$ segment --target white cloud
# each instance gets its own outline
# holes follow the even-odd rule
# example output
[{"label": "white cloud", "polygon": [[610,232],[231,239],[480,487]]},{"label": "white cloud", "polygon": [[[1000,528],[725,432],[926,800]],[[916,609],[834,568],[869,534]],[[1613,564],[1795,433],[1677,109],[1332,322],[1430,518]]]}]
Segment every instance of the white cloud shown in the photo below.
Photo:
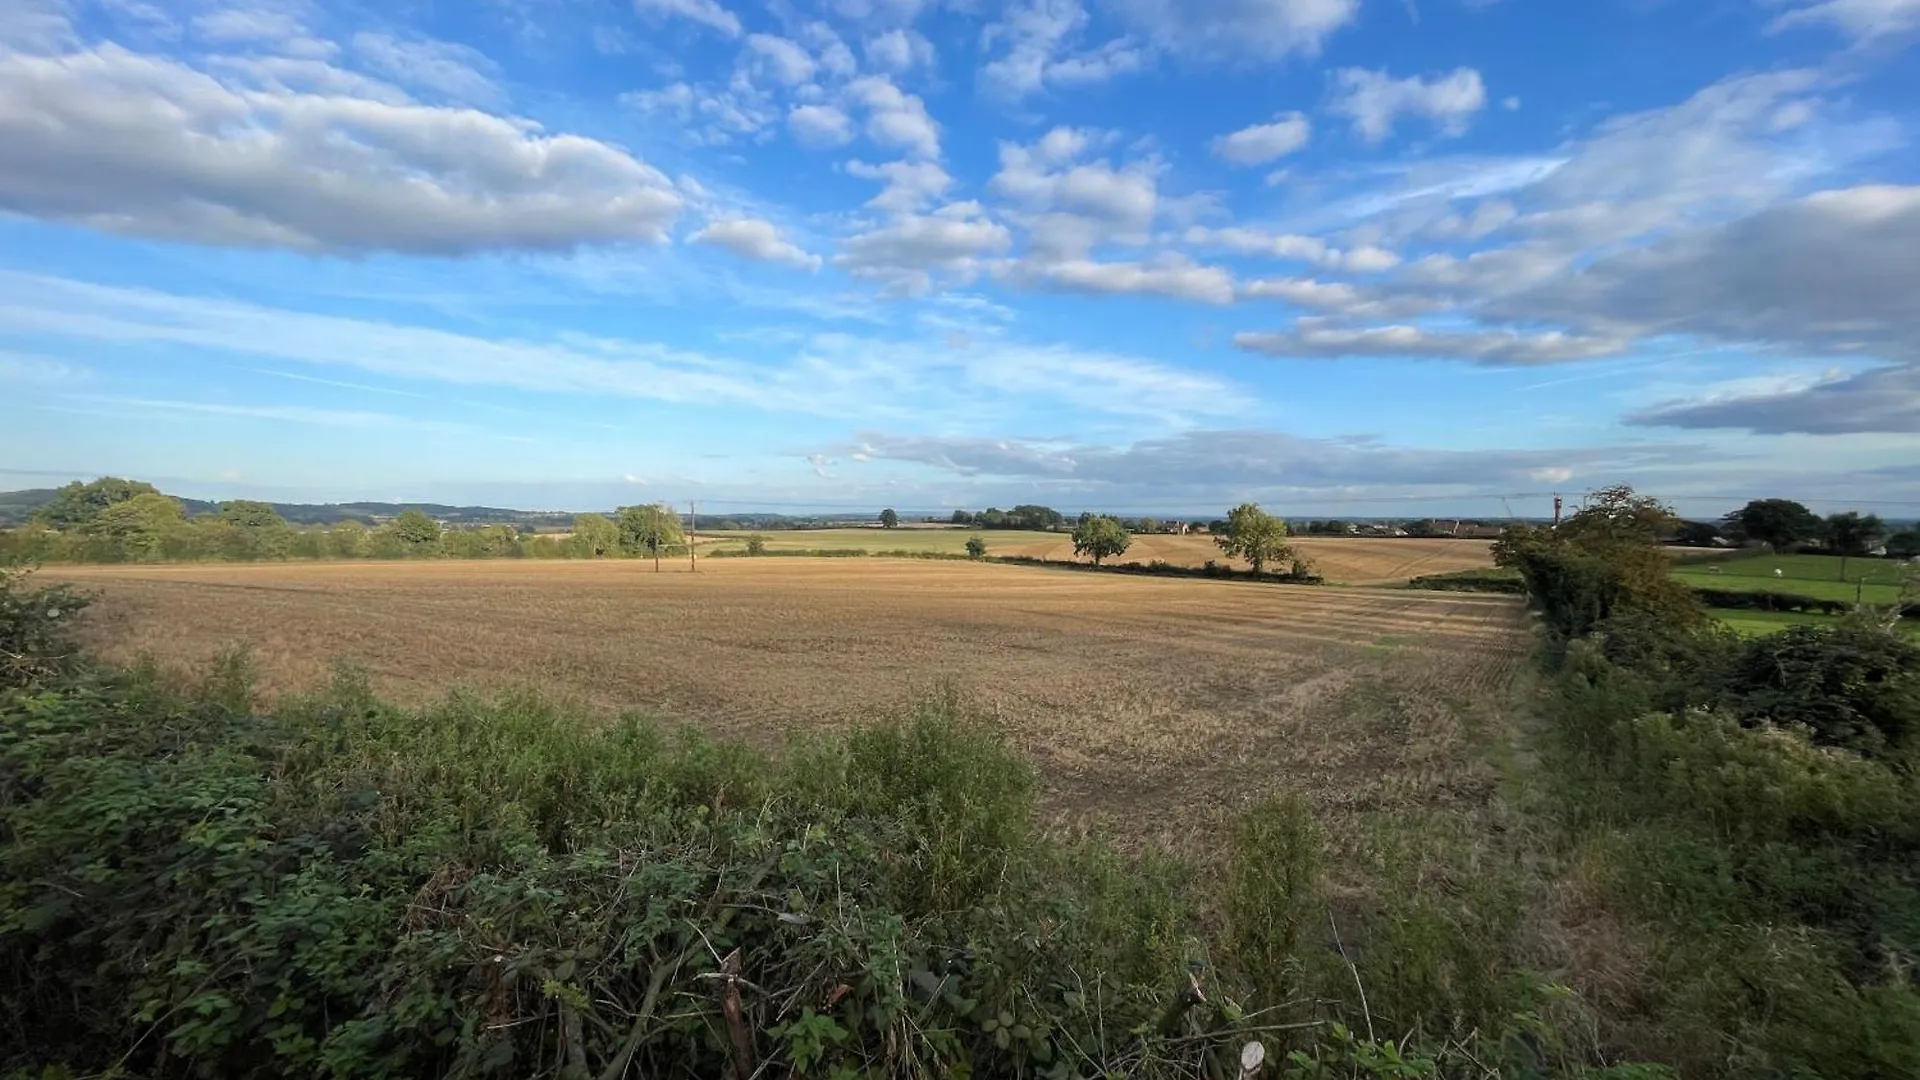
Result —
[{"label": "white cloud", "polygon": [[833,460],[824,454],[815,453],[807,455],[807,460],[815,475],[824,479],[835,479],[836,477],[830,470],[834,464]]},{"label": "white cloud", "polygon": [[1858,41],[1920,32],[1920,0],[1768,0],[1773,6],[1797,2],[1798,6],[1781,14],[1772,22],[1770,29],[1777,31],[1813,24],[1827,24]]},{"label": "white cloud", "polygon": [[489,249],[567,249],[589,242],[662,240],[682,203],[663,174],[612,145],[579,136],[545,134],[532,122],[464,108],[428,108],[399,102],[252,87],[197,71],[176,62],[108,46],[56,56],[0,55],[0,204],[6,211],[139,236],[235,246],[454,255]]},{"label": "white cloud", "polygon": [[785,86],[798,86],[810,82],[816,70],[815,61],[805,48],[790,39],[767,34],[753,33],[746,36],[743,57],[755,68],[766,73]]},{"label": "white cloud", "polygon": [[42,356],[4,350],[0,350],[0,385],[60,386],[83,382],[91,378],[91,373],[68,363]]},{"label": "white cloud", "polygon": [[1174,51],[1200,57],[1229,56],[1271,60],[1293,55],[1316,56],[1327,37],[1357,17],[1361,0],[1103,0],[1103,4],[1145,38]]},{"label": "white cloud", "polygon": [[[1088,132],[1057,127],[1030,146],[1002,142],[999,153],[1001,166],[989,183],[989,190],[1014,204],[1027,215],[1025,224],[1045,233],[1045,242],[1055,256],[1084,255],[1095,241],[1106,240],[1131,244],[1145,243],[1160,207],[1157,187],[1158,161],[1143,159],[1118,168],[1105,161],[1080,163],[1075,160],[1095,141]],[[1065,243],[1071,237],[1083,242]]]},{"label": "white cloud", "polygon": [[738,37],[742,28],[738,18],[730,11],[715,0],[632,0],[638,14],[660,20],[671,18],[684,18],[709,27],[729,37]]},{"label": "white cloud", "polygon": [[877,145],[899,150],[911,156],[938,158],[940,154],[940,127],[928,114],[919,96],[904,93],[882,76],[866,76],[848,84],[847,91],[849,98],[867,110],[866,133]]},{"label": "white cloud", "polygon": [[306,35],[307,31],[301,21],[287,11],[262,8],[224,8],[195,15],[191,22],[194,34],[207,41],[221,44],[261,42],[278,42]]},{"label": "white cloud", "polygon": [[907,213],[940,200],[953,182],[953,178],[937,164],[930,162],[913,162],[899,161],[873,165],[856,160],[846,163],[847,174],[863,179],[884,181],[886,188],[867,204],[875,208],[896,213]]},{"label": "white cloud", "polygon": [[1002,273],[1016,284],[1061,291],[1114,295],[1157,295],[1218,305],[1230,304],[1236,295],[1232,275],[1224,269],[1198,264],[1177,255],[1166,255],[1146,262],[1103,262],[1084,259],[1049,261],[1024,261],[1007,266]]},{"label": "white cloud", "polygon": [[0,45],[34,51],[51,51],[71,45],[77,40],[71,20],[71,10],[66,0],[0,0]]},{"label": "white cloud", "polygon": [[865,40],[864,50],[868,63],[879,71],[897,75],[906,73],[917,67],[932,68],[935,63],[935,51],[931,41],[916,31],[896,28]]},{"label": "white cloud", "polygon": [[1250,126],[1212,140],[1212,152],[1218,157],[1237,165],[1257,165],[1267,163],[1294,152],[1307,144],[1311,134],[1311,124],[1303,114],[1295,112],[1280,115],[1271,123]]},{"label": "white cloud", "polygon": [[929,215],[905,214],[884,226],[846,239],[834,262],[856,277],[880,282],[893,291],[918,295],[930,289],[935,273],[963,281],[970,280],[983,268],[982,257],[1005,252],[1013,244],[1010,230],[986,216],[982,207],[970,202],[949,205]]},{"label": "white cloud", "polygon": [[1347,311],[1361,307],[1366,301],[1364,294],[1352,284],[1341,282],[1324,282],[1308,278],[1253,279],[1240,288],[1240,297],[1252,299],[1274,299],[1297,306],[1326,311]]},{"label": "white cloud", "polygon": [[1253,227],[1235,226],[1216,228],[1193,226],[1182,233],[1182,240],[1192,246],[1232,252],[1236,254],[1306,262],[1330,269],[1358,273],[1374,273],[1393,268],[1401,262],[1399,255],[1378,246],[1364,245],[1348,249],[1337,248],[1316,237],[1294,234],[1277,234]]},{"label": "white cloud", "polygon": [[1004,52],[982,66],[977,76],[982,89],[992,96],[1016,101],[1050,86],[1076,86],[1101,82],[1145,68],[1152,60],[1151,50],[1128,38],[1116,38],[1089,50],[1078,50],[1077,41],[1090,20],[1080,0],[1021,0],[1006,7],[1000,20],[988,26],[982,37],[983,51],[1004,44]]},{"label": "white cloud", "polygon": [[770,97],[754,88],[748,80],[736,79],[732,87],[716,89],[679,82],[657,89],[631,92],[620,96],[620,102],[646,114],[670,118],[683,127],[688,138],[698,145],[726,145],[738,138],[759,142],[771,136],[770,126],[777,121],[779,114]]},{"label": "white cloud", "polygon": [[1423,117],[1433,122],[1445,135],[1463,134],[1472,117],[1484,108],[1488,97],[1480,72],[1464,67],[1430,82],[1417,76],[1397,80],[1386,73],[1352,68],[1339,70],[1335,77],[1335,96],[1328,109],[1351,120],[1356,134],[1370,144],[1385,140],[1403,115]]},{"label": "white cloud", "polygon": [[1462,359],[1490,366],[1529,366],[1589,359],[1620,354],[1626,346],[1619,339],[1573,335],[1557,331],[1527,334],[1501,330],[1442,331],[1403,325],[1380,326],[1357,329],[1309,325],[1301,329],[1279,333],[1251,332],[1234,335],[1234,345],[1244,350],[1277,357],[1304,358],[1387,357]]},{"label": "white cloud", "polygon": [[498,68],[484,55],[466,46],[424,39],[401,40],[386,34],[359,32],[352,39],[353,52],[367,67],[401,84],[435,92],[453,100],[478,105],[498,105],[505,99],[495,80]]},{"label": "white cloud", "polygon": [[720,247],[744,258],[778,263],[809,271],[819,269],[822,259],[781,238],[775,226],[764,220],[734,218],[714,221],[688,238],[691,242],[708,244]]},{"label": "white cloud", "polygon": [[844,145],[853,138],[851,122],[847,115],[837,107],[826,105],[798,105],[790,111],[787,118],[788,128],[797,142],[808,148],[829,148]]}]

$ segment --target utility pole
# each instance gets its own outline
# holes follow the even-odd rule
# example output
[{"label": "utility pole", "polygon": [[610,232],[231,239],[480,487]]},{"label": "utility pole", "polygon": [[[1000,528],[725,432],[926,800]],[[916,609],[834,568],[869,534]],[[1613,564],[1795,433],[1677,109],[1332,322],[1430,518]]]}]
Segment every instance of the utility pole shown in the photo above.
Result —
[{"label": "utility pole", "polygon": [[688,539],[690,572],[697,572],[697,564],[695,550],[695,545],[697,538],[697,504],[691,499],[689,505],[689,518]]},{"label": "utility pole", "polygon": [[1562,519],[1563,501],[1561,496],[1556,493],[1553,497],[1553,524],[1556,529],[1560,524]]}]

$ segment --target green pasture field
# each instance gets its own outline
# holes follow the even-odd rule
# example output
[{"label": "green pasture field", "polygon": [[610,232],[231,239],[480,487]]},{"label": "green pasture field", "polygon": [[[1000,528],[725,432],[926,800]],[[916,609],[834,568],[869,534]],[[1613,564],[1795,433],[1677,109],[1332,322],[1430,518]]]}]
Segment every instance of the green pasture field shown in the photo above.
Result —
[{"label": "green pasture field", "polygon": [[1844,579],[1839,556],[1793,554],[1753,556],[1719,563],[1682,565],[1674,569],[1674,576],[1693,587],[1744,592],[1775,592],[1828,600],[1885,604],[1896,601],[1905,564],[1893,560],[1869,558],[1850,558],[1845,561]]}]

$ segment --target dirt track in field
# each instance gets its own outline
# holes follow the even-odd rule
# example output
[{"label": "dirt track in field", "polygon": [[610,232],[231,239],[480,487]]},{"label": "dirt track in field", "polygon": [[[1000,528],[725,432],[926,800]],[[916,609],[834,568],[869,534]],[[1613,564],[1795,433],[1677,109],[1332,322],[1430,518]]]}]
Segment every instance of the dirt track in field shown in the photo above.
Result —
[{"label": "dirt track in field", "polygon": [[338,660],[365,667],[384,693],[417,700],[457,683],[484,689],[531,685],[603,710],[637,709],[737,736],[772,741],[784,730],[848,722],[900,707],[918,695],[952,685],[1040,763],[1049,806],[1062,818],[1102,820],[1139,834],[1176,834],[1196,811],[1280,785],[1300,790],[1330,812],[1443,802],[1486,780],[1463,754],[1463,731],[1508,682],[1525,640],[1520,605],[1503,598],[1352,588],[1276,586],[913,560],[732,559],[656,574],[643,562],[326,563],[237,566],[63,567],[42,576],[77,581],[101,595],[86,624],[94,645],[114,657],[190,666],[236,644],[250,647],[270,694],[317,684]]}]

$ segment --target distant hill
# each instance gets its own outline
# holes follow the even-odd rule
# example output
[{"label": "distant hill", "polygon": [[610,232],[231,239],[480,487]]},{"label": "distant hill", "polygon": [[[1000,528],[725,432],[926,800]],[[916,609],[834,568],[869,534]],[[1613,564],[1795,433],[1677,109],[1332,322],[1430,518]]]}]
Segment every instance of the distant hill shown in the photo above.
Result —
[{"label": "distant hill", "polygon": [[[419,510],[445,525],[463,528],[507,523],[525,531],[559,531],[569,529],[576,514],[565,511],[535,511],[479,506],[459,506],[429,503],[351,502],[328,504],[271,503],[276,512],[295,525],[326,525],[354,519],[371,526],[388,520],[407,510]],[[775,530],[821,526],[828,523],[821,518],[762,513],[701,515],[699,525],[704,529],[760,529]],[[32,489],[0,493],[0,529],[24,525],[38,508],[54,496],[55,489]],[[173,496],[182,503],[189,517],[210,514],[219,510],[216,502]],[[600,512],[612,515],[612,508]]]}]

